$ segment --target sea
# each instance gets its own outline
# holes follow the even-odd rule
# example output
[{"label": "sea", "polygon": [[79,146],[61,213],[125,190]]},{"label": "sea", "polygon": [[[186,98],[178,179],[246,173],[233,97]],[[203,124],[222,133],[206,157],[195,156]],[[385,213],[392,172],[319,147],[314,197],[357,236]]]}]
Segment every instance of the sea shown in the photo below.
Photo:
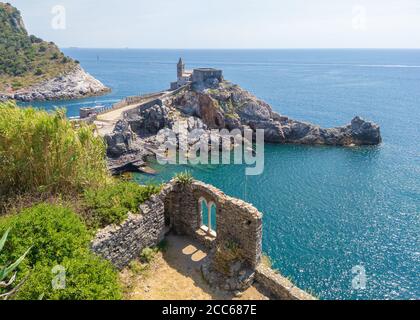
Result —
[{"label": "sea", "polygon": [[229,195],[246,200],[263,212],[263,250],[271,259],[274,267],[300,287],[323,299],[420,299],[420,50],[366,50],[362,49],[288,50],[174,50],[132,49],[89,49],[69,48],[62,51],[79,61],[86,70],[113,90],[109,95],[73,101],[32,103],[35,107],[50,109],[66,107],[69,116],[77,116],[80,106],[111,105],[125,97],[163,90],[176,78],[176,63],[181,56],[190,69],[197,67],[214,67],[223,69],[225,78],[239,85],[269,103],[275,111],[295,119],[330,127],[346,125],[357,115],[380,124],[383,141],[382,145],[350,148],[340,147],[283,145],[265,145],[265,170],[260,176],[246,176],[243,165],[214,165],[200,166],[151,164],[159,172],[155,176],[136,174],[135,179],[140,183],[169,181],[177,172],[189,170],[196,178],[216,186]]}]

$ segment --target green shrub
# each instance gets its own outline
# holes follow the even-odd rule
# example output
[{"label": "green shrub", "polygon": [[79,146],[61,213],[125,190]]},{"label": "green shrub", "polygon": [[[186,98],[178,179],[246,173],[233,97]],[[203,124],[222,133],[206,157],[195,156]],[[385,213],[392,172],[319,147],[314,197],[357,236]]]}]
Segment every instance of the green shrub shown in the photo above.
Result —
[{"label": "green shrub", "polygon": [[40,45],[39,50],[40,53],[46,52],[47,51],[47,47],[44,45]]},{"label": "green shrub", "polygon": [[147,264],[151,263],[154,259],[157,253],[162,252],[166,252],[168,248],[169,244],[168,244],[167,240],[162,240],[157,246],[153,247],[144,248],[141,252],[139,257],[141,262],[145,264]]},{"label": "green shrub", "polygon": [[149,271],[150,267],[148,264],[143,264],[138,261],[139,260],[134,260],[129,263],[129,268],[132,273],[136,275],[141,275],[145,274],[145,272]]},{"label": "green shrub", "polygon": [[23,84],[21,82],[17,81],[13,81],[12,86],[13,90],[17,90],[23,87]]},{"label": "green shrub", "polygon": [[17,300],[35,300],[42,295],[45,300],[118,300],[122,298],[121,289],[118,282],[116,271],[111,267],[109,263],[96,256],[85,251],[76,258],[66,258],[59,264],[65,268],[66,274],[65,289],[61,290],[54,290],[51,283],[54,276],[51,265],[36,264],[29,277],[22,288],[18,292],[14,298]]},{"label": "green shrub", "polygon": [[[15,271],[25,258],[30,249],[30,247],[26,252],[15,261],[9,265],[3,265],[5,266],[0,265],[0,287],[5,291],[12,286],[15,282],[15,275],[11,276],[11,274]],[[10,229],[8,229],[4,234],[0,240],[0,254],[7,240]],[[6,299],[13,294],[13,291],[11,291],[0,294],[0,298]]]},{"label": "green shrub", "polygon": [[76,128],[74,124],[66,119],[64,110],[57,110],[52,113],[32,108],[18,108],[14,102],[0,103],[0,168],[0,197],[27,192],[49,192],[54,193],[59,192],[63,194],[82,191],[86,187],[103,185],[109,179],[105,159],[105,143],[101,137],[96,137],[91,127],[83,124]]},{"label": "green shrub", "polygon": [[[89,247],[91,236],[81,219],[71,210],[60,206],[54,206],[46,204],[43,204],[24,210],[19,214],[0,219],[0,233],[10,228],[12,230],[9,239],[0,255],[0,265],[6,265],[10,261],[14,261],[23,254],[28,247],[32,246],[32,248],[17,269],[18,273],[18,282],[27,276],[27,278],[23,285],[16,294],[15,299],[38,299],[41,295],[45,299],[121,299],[121,292],[118,284],[116,271],[110,264],[91,253]],[[58,265],[64,266],[66,273],[65,289],[53,290],[52,281],[56,275],[52,273],[53,268]]]},{"label": "green shrub", "polygon": [[87,224],[93,227],[103,227],[110,224],[120,223],[125,220],[129,211],[134,214],[138,213],[139,205],[149,199],[152,195],[157,193],[160,191],[160,187],[155,185],[141,186],[133,182],[120,181],[100,188],[93,188],[87,189],[84,193],[84,199],[87,222]]},{"label": "green shrub", "polygon": [[180,183],[184,185],[188,185],[192,183],[194,179],[191,173],[187,171],[179,173],[178,172],[175,176],[175,180]]},{"label": "green shrub", "polygon": [[148,263],[152,262],[157,252],[159,251],[158,248],[147,248],[143,249],[140,255],[140,260],[144,263]]},{"label": "green shrub", "polygon": [[30,39],[31,43],[39,43],[43,42],[43,40],[33,35],[30,35]]},{"label": "green shrub", "polygon": [[243,254],[242,250],[237,243],[231,240],[220,243],[216,248],[216,252],[214,258],[214,266],[216,270],[223,274],[229,274],[231,266],[237,261],[243,261]]}]

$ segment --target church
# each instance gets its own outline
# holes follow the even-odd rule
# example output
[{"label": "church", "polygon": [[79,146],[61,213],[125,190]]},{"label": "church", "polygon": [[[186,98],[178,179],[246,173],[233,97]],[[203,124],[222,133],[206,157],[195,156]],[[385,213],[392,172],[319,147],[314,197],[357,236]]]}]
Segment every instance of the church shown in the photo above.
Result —
[{"label": "church", "polygon": [[211,68],[199,68],[192,70],[185,70],[185,64],[180,57],[177,67],[177,81],[171,83],[170,88],[171,90],[175,90],[188,84],[204,84],[208,80],[212,79],[216,79],[220,82],[224,81],[223,80],[223,71],[219,69]]}]

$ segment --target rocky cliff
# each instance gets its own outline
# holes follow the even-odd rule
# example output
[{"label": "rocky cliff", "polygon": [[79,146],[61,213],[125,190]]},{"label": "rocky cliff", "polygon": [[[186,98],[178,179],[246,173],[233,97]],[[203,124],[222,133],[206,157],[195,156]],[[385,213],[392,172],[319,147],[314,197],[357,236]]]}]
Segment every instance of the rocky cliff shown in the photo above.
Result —
[{"label": "rocky cliff", "polygon": [[[140,170],[145,165],[147,157],[153,156],[153,152],[163,143],[171,143],[175,146],[179,145],[181,136],[186,136],[189,145],[194,145],[201,139],[207,140],[210,144],[213,139],[224,139],[223,136],[211,133],[210,129],[238,129],[242,131],[260,129],[264,130],[264,138],[267,143],[345,146],[376,145],[382,142],[379,125],[364,120],[357,116],[348,125],[332,128],[322,128],[316,125],[291,119],[273,111],[270,105],[238,86],[225,81],[221,82],[213,81],[209,85],[198,88],[194,85],[173,94],[166,95],[159,100],[160,104],[143,106],[141,105],[125,114],[123,119],[117,124],[113,133],[106,136],[110,166],[114,172],[130,170]],[[185,135],[179,135],[174,139],[170,132],[175,128],[180,132],[188,133]]]},{"label": "rocky cliff", "polygon": [[169,101],[168,106],[180,110],[186,114],[198,117],[210,128],[244,129],[248,127],[254,130],[263,128],[266,142],[319,145],[337,145],[341,146],[364,145],[376,145],[381,143],[380,129],[378,125],[364,120],[356,116],[349,125],[333,128],[322,128],[313,124],[294,120],[274,112],[270,105],[238,86],[227,82],[223,82],[201,90],[191,90],[178,94]]},{"label": "rocky cliff", "polygon": [[44,80],[27,88],[18,90],[6,96],[7,96],[11,99],[28,102],[33,101],[58,100],[66,99],[69,100],[104,94],[110,91],[110,89],[106,87],[98,80],[86,72],[77,64],[72,70],[53,78]]},{"label": "rocky cliff", "polygon": [[84,71],[77,61],[65,56],[54,43],[48,42],[28,34],[19,11],[9,4],[0,2],[0,100],[14,99],[21,101],[46,100],[73,99],[102,94],[109,91],[103,84]]}]

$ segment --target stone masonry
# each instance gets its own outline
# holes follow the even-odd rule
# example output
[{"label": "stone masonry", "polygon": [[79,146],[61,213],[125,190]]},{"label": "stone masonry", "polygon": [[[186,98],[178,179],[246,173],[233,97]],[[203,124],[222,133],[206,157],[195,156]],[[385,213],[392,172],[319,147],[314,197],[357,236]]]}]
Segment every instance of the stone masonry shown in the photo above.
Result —
[{"label": "stone masonry", "polygon": [[[215,187],[196,181],[189,185],[185,185],[179,184],[173,181],[170,188],[166,189],[169,191],[165,201],[165,211],[166,221],[177,234],[190,236],[204,243],[209,247],[217,246],[227,241],[234,242],[241,248],[243,258],[249,263],[250,267],[255,268],[259,263],[261,258],[262,232],[262,214],[255,208],[251,205],[241,200],[230,197]],[[200,207],[200,199],[204,199],[208,203],[214,203],[216,207],[217,235],[209,246],[208,239],[203,235],[202,228],[202,217]]]},{"label": "stone masonry", "polygon": [[165,231],[164,206],[162,199],[158,195],[152,197],[150,200],[140,206],[141,214],[136,215],[131,213],[128,214],[128,218],[120,225],[111,225],[99,231],[96,236],[91,245],[92,251],[108,260],[119,269],[121,269],[128,265],[132,260],[136,259],[144,248],[156,246],[164,239]]},{"label": "stone masonry", "polygon": [[[128,218],[120,225],[109,226],[99,231],[91,245],[93,251],[113,263],[117,268],[122,269],[139,256],[140,252],[145,248],[158,245],[169,231],[198,240],[210,250],[205,262],[202,267],[203,276],[210,284],[225,290],[234,291],[242,291],[249,287],[255,281],[275,298],[280,299],[314,299],[309,295],[297,288],[287,280],[271,269],[261,264],[262,248],[262,214],[255,207],[241,200],[227,196],[217,188],[198,181],[183,184],[174,179],[164,186],[159,194],[154,196],[148,201],[140,206],[140,214],[136,215],[129,213]],[[202,208],[203,203],[216,208],[216,217],[217,231],[203,225]]]}]

